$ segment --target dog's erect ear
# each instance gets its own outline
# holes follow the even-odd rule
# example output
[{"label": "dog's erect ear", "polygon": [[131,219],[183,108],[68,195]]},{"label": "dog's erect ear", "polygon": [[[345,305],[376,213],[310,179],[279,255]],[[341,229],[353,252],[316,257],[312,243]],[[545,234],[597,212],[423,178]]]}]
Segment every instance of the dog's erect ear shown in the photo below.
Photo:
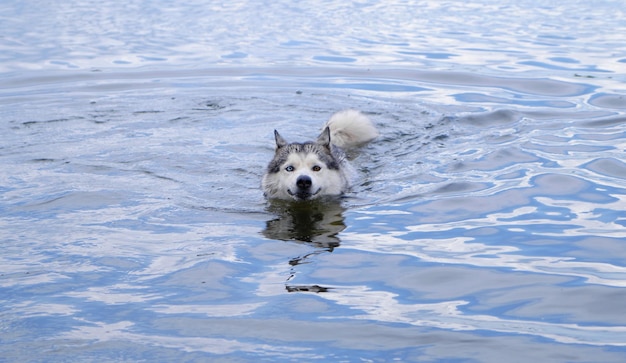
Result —
[{"label": "dog's erect ear", "polygon": [[318,137],[317,142],[317,144],[321,145],[327,148],[330,148],[330,131],[329,127],[326,127]]},{"label": "dog's erect ear", "polygon": [[278,132],[277,130],[274,130],[275,139],[276,143],[276,147],[279,148],[286,146],[288,143]]}]

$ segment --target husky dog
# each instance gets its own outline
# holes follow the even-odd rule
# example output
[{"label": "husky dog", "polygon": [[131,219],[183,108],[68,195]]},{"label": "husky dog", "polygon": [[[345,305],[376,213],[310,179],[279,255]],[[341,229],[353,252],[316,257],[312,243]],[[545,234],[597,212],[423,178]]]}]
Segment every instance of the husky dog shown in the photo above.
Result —
[{"label": "husky dog", "polygon": [[347,161],[344,149],[360,146],[372,140],[378,136],[378,132],[368,117],[356,110],[345,110],[336,113],[327,121],[316,141],[310,141],[302,143],[288,143],[275,129],[276,148],[274,158],[269,164],[262,181],[262,186],[266,198],[303,201],[315,199],[324,196],[339,196],[348,190],[354,171]]}]

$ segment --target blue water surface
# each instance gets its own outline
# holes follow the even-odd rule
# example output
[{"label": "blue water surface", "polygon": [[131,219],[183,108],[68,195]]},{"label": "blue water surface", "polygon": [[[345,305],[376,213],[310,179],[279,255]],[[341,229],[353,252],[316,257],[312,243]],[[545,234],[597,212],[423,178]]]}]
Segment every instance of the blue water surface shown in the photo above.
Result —
[{"label": "blue water surface", "polygon": [[[234,362],[245,361],[418,362],[623,362],[626,358],[626,28],[622,1],[389,1],[245,2],[88,1],[40,2],[6,0],[0,8],[0,362]],[[360,109],[374,121],[382,136],[351,155],[359,181],[343,199],[299,206],[266,202],[259,184],[274,147],[273,130],[294,141],[316,138],[322,123],[334,112],[346,108]]]}]

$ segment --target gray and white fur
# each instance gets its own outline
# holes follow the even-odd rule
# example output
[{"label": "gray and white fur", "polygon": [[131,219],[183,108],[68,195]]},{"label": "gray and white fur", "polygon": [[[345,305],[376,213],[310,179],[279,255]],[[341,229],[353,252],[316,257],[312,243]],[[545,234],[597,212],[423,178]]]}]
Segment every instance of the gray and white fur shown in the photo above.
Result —
[{"label": "gray and white fur", "polygon": [[357,147],[369,142],[378,136],[378,132],[368,117],[356,110],[345,110],[336,113],[327,121],[316,141],[310,141],[302,143],[289,143],[276,131],[274,131],[276,146],[274,158],[270,162],[262,181],[262,186],[265,196],[270,199],[299,200],[297,201],[310,200],[325,196],[337,196],[346,192],[349,188],[354,171],[348,162],[343,149]]}]

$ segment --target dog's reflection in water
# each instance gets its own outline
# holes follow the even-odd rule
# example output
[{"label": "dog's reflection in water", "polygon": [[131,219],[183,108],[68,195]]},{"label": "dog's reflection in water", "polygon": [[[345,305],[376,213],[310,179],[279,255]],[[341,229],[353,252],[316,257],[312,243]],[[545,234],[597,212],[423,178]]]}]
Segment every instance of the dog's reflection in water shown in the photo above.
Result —
[{"label": "dog's reflection in water", "polygon": [[278,217],[268,221],[263,235],[272,239],[310,243],[318,247],[327,249],[331,251],[341,243],[337,235],[346,228],[343,215],[344,210],[339,200],[329,199],[331,200],[316,200],[299,202],[279,201],[273,201],[267,209]]},{"label": "dog's reflection in water", "polygon": [[[263,235],[272,239],[305,243],[315,246],[316,250],[305,255],[296,257],[288,261],[291,266],[307,263],[307,259],[324,252],[331,252],[341,244],[338,234],[346,228],[343,215],[344,210],[339,200],[329,199],[300,202],[273,201],[267,209],[278,217],[268,221]],[[286,289],[290,292],[327,292],[330,288],[314,285],[292,285],[288,283]],[[294,271],[287,282],[295,276]]]}]

